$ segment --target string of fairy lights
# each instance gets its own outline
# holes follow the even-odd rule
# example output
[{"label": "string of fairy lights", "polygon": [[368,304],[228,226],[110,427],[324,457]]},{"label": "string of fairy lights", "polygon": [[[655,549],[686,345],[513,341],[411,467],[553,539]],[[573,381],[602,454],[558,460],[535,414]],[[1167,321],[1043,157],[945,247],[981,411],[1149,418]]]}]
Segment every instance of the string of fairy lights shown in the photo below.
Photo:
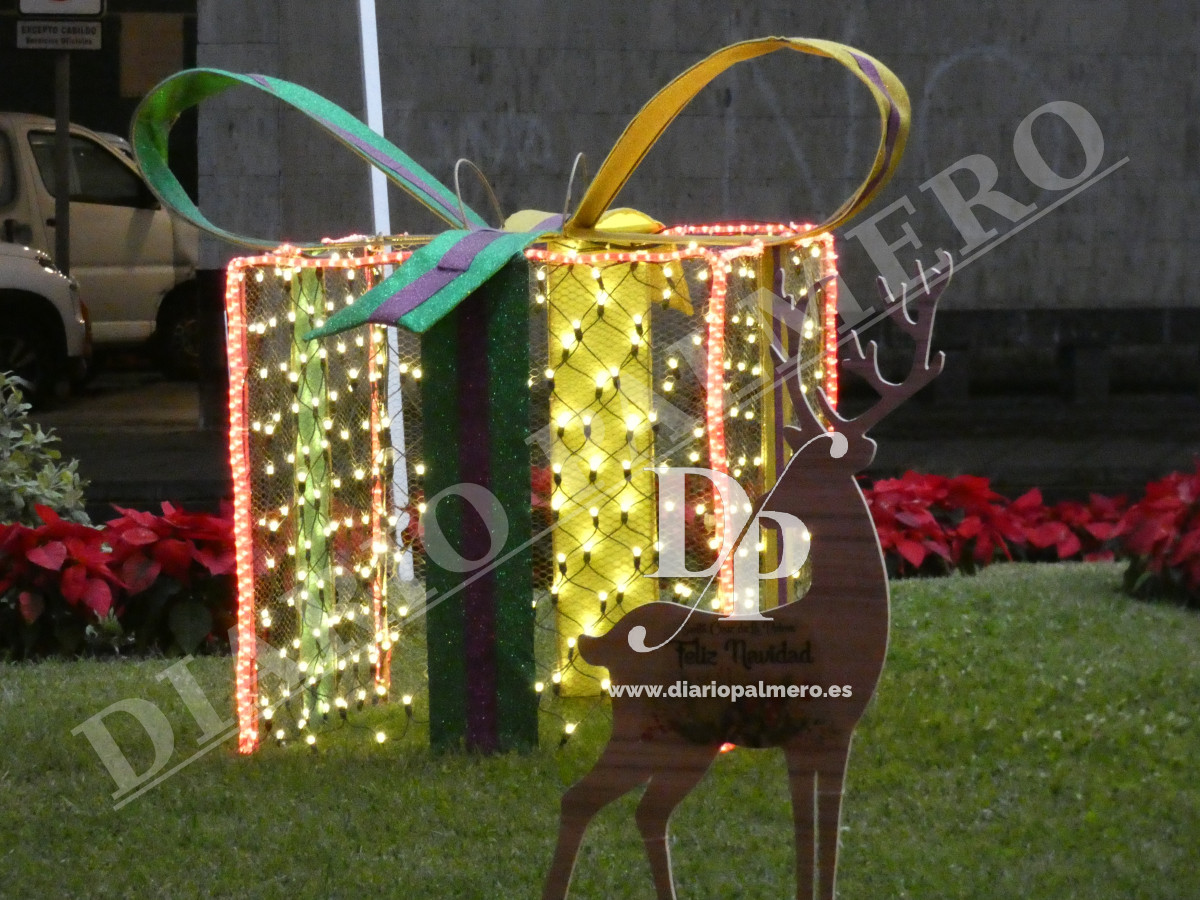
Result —
[{"label": "string of fairy lights", "polygon": [[[806,360],[800,374],[804,387],[819,384],[836,403],[836,258],[829,235],[771,247],[760,241],[804,232],[804,226],[732,225],[670,230],[665,247],[621,252],[555,244],[529,250],[531,313],[544,323],[545,343],[533,349],[534,416],[529,430],[549,436],[532,460],[545,473],[547,546],[536,555],[533,602],[540,631],[536,684],[544,715],[558,720],[564,741],[580,721],[576,706],[568,715],[557,699],[599,695],[608,688],[603,671],[588,666],[576,650],[579,635],[601,633],[637,604],[663,599],[732,611],[732,569],[722,569],[717,590],[701,598],[705,578],[652,579],[659,551],[655,467],[708,467],[732,475],[753,499],[769,486],[783,461],[778,425],[789,415],[783,386],[773,384],[770,348],[773,339]],[[412,336],[389,353],[386,330],[376,325],[311,343],[301,337],[343,304],[351,304],[388,266],[403,265],[409,250],[333,249],[314,254],[284,247],[271,254],[237,260],[230,267],[226,297],[231,379],[230,433],[239,601],[236,693],[240,752],[251,752],[265,741],[316,747],[323,731],[356,723],[381,744],[398,734],[378,705],[399,698],[405,731],[428,704],[424,672],[423,571],[418,519],[423,514],[419,346]],[[701,479],[688,483],[686,551],[689,572],[710,567],[722,540],[722,496]],[[799,327],[783,330],[769,305],[782,295]],[[738,246],[704,246],[709,235],[746,237]],[[403,476],[405,505],[392,504],[395,471]],[[769,531],[758,550],[769,561],[776,552]],[[787,587],[763,606],[791,599]]]},{"label": "string of fairy lights", "polygon": [[408,548],[390,542],[400,518],[383,503],[394,461],[384,393],[387,352],[384,330],[375,326],[327,343],[302,340],[342,303],[353,303],[379,266],[403,263],[405,252],[359,257],[334,253],[313,258],[284,247],[274,254],[235,261],[227,278],[231,383],[230,427],[239,580],[237,686],[240,749],[246,752],[258,745],[260,728],[276,741],[315,743],[318,729],[390,694],[390,654],[400,632],[388,620],[387,602],[389,562]]},{"label": "string of fairy lights", "polygon": [[[818,384],[836,398],[836,367],[829,365],[830,301],[836,299],[832,239],[803,240],[776,255],[751,238],[746,245],[715,251],[696,242],[661,250],[587,252],[571,246],[529,250],[535,304],[546,307],[548,346],[542,381],[549,395],[551,494],[554,530],[549,599],[554,608],[558,656],[550,678],[559,694],[594,695],[608,688],[603,672],[588,666],[575,651],[579,635],[601,633],[630,608],[659,598],[695,604],[705,581],[698,578],[659,579],[640,577],[654,571],[660,546],[656,526],[657,498],[652,468],[676,465],[716,469],[739,481],[753,500],[771,484],[783,450],[776,425],[787,413],[782,384],[763,391],[764,373],[771,372],[772,311],[770,304],[778,288],[804,315],[796,352],[809,362],[800,370],[803,385]],[[702,480],[691,489],[687,503],[689,572],[710,566],[723,542],[723,497]],[[774,226],[713,226],[689,231],[673,229],[672,237],[781,234]],[[707,600],[711,608],[733,612],[733,558],[721,569],[720,589]],[[770,531],[757,549],[767,559],[778,553]],[[819,301],[806,313],[810,291]],[[786,585],[773,602],[787,602]]]}]

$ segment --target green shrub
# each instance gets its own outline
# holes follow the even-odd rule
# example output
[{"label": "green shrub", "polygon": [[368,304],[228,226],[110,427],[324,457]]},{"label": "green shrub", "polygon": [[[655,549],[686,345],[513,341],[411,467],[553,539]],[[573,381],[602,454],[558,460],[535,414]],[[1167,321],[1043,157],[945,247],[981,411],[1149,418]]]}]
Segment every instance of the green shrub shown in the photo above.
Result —
[{"label": "green shrub", "polygon": [[41,505],[51,508],[63,518],[74,522],[87,523],[88,519],[83,507],[83,491],[87,483],[77,473],[77,461],[61,462],[61,453],[50,445],[58,441],[57,437],[29,424],[26,417],[30,407],[7,373],[0,372],[0,523],[19,522],[28,525],[41,524],[34,507]]}]

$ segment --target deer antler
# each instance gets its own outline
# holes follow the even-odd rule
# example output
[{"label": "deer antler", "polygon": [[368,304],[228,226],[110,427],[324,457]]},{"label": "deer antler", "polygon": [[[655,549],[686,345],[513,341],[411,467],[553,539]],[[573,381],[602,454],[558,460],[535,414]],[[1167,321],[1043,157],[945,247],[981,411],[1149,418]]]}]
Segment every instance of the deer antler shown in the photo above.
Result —
[{"label": "deer antler", "polygon": [[[930,360],[931,338],[937,304],[953,273],[953,259],[947,252],[945,269],[933,268],[926,270],[918,263],[918,272],[922,285],[921,291],[910,295],[907,283],[903,287],[897,308],[902,314],[896,321],[897,326],[914,340],[915,348],[912,365],[908,374],[901,382],[893,383],[883,377],[878,366],[878,345],[872,340],[864,352],[858,333],[851,331],[854,355],[842,359],[843,368],[863,378],[879,395],[878,402],[854,419],[846,420],[833,408],[823,390],[817,389],[814,402],[827,423],[849,434],[863,435],[874,425],[940,374],[944,364],[944,354],[940,352]],[[809,426],[820,432],[828,427],[811,407],[799,376],[802,361],[799,355],[788,357],[779,344],[773,341],[771,347],[775,363],[775,377],[784,380],[800,424],[785,427],[785,436],[794,450],[802,441],[801,435]],[[882,297],[890,306],[898,303],[884,278],[879,277],[879,289]]]},{"label": "deer antler", "polygon": [[[900,315],[896,320],[897,326],[914,340],[915,348],[911,369],[902,381],[895,383],[886,380],[880,372],[878,362],[878,345],[872,340],[868,345],[868,353],[864,351],[856,331],[852,333],[855,356],[843,359],[843,368],[864,379],[879,395],[879,401],[847,424],[855,433],[864,434],[888,414],[930,382],[941,372],[944,364],[944,353],[939,352],[931,363],[930,354],[932,332],[937,304],[953,273],[953,260],[947,252],[945,271],[932,267],[927,273],[918,261],[918,272],[923,288],[910,297],[907,284],[903,285],[899,305]],[[881,297],[894,304],[895,298],[882,275],[878,280]],[[823,408],[827,405],[821,397]]]}]

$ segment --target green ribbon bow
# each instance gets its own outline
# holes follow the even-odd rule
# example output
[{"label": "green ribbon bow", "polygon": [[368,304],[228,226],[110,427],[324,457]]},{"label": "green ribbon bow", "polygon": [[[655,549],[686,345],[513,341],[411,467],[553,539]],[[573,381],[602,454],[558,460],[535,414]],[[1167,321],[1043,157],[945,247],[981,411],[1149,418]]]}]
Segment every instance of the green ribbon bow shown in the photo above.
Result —
[{"label": "green ribbon bow", "polygon": [[[265,75],[245,75],[204,68],[176,73],[157,85],[136,109],[133,127],[133,152],[152,189],[163,205],[207,232],[232,243],[272,250],[279,242],[233,233],[213,224],[190,199],[171,170],[167,160],[167,136],[172,125],[183,111],[236,86],[248,86],[269,94],[300,111],[453,227],[417,249],[404,265],[304,337],[309,340],[330,335],[370,322],[400,325],[413,332],[424,333],[524,249],[561,226],[561,216],[549,216],[533,231],[507,231],[488,228],[484,219],[400,149],[334,103],[300,85]],[[300,244],[302,250],[329,249],[325,244]]]}]

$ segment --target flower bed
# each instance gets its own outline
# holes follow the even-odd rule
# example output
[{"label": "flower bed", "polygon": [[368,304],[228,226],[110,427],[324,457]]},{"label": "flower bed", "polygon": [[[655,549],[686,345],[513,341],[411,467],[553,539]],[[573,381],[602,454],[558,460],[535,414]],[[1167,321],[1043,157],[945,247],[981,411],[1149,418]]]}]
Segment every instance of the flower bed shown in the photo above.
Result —
[{"label": "flower bed", "polygon": [[1111,498],[1092,494],[1086,503],[1070,500],[1047,506],[1036,488],[1011,501],[992,491],[987,480],[973,476],[948,477],[907,472],[902,478],[881,480],[865,490],[889,569],[895,576],[940,575],[955,571],[970,572],[999,560],[1054,561],[1128,559],[1124,588],[1137,598],[1164,597],[1200,608],[1200,463],[1192,473],[1173,473],[1147,486],[1144,497],[1130,506],[1124,497]]},{"label": "flower bed", "polygon": [[969,572],[999,560],[1059,561],[1112,559],[1117,555],[1126,505],[1125,497],[1110,498],[1093,494],[1086,503],[1067,501],[1047,506],[1039,490],[1033,489],[1012,502],[992,490],[987,479],[968,475],[950,477],[909,472],[900,478],[881,480],[864,491],[874,517],[880,541],[892,573],[899,576],[946,574],[955,570]]},{"label": "flower bed", "polygon": [[[189,513],[164,502],[161,515],[116,508],[121,515],[98,527],[69,521],[43,505],[36,508],[40,525],[0,524],[0,657],[31,658],[55,653],[224,651],[235,616],[234,561],[231,519],[225,515]],[[865,489],[889,570],[896,577],[944,575],[954,571],[970,573],[998,561],[1128,560],[1124,588],[1137,598],[1165,597],[1200,608],[1200,464],[1194,472],[1172,474],[1147,486],[1144,498],[1131,505],[1122,497],[1090,496],[1088,500],[1046,504],[1036,488],[1011,501],[992,490],[987,479],[968,475],[951,477],[910,472],[897,479],[883,479]],[[535,476],[534,509],[548,506],[547,487]]]},{"label": "flower bed", "polygon": [[35,508],[40,525],[0,524],[0,655],[20,659],[55,653],[75,654],[87,650],[103,652],[220,650],[226,647],[234,613],[232,522],[228,517],[186,512],[164,502],[161,515],[116,508],[121,515],[98,527],[69,521],[45,505]]}]

